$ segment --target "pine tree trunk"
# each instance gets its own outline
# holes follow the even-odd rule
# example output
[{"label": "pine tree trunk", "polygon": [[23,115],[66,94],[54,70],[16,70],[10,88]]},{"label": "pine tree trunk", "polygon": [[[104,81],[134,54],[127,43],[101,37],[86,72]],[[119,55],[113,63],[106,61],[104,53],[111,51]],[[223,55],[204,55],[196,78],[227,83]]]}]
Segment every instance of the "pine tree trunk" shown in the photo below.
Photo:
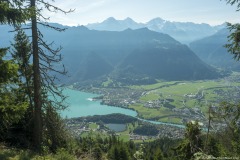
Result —
[{"label": "pine tree trunk", "polygon": [[[34,97],[34,114],[33,125],[34,123],[33,132],[33,141],[35,149],[39,152],[41,151],[42,135],[42,107],[41,92],[41,88],[40,69],[39,65],[38,40],[37,22],[36,15],[36,10],[33,16],[32,14],[31,22],[32,20],[32,41],[33,61],[33,69]],[[36,0],[31,0],[31,7],[34,8],[35,8],[36,2]]]}]

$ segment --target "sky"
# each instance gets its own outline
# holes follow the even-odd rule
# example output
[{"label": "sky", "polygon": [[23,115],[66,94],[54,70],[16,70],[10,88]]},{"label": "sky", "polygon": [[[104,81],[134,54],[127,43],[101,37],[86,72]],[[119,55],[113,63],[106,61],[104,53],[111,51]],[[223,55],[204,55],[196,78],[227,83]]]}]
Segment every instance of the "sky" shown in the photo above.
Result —
[{"label": "sky", "polygon": [[91,23],[101,22],[109,17],[113,17],[120,20],[130,17],[135,21],[145,23],[154,18],[159,17],[165,20],[179,22],[207,23],[211,25],[218,25],[227,22],[235,23],[240,22],[240,11],[236,13],[236,6],[227,5],[225,0],[55,0],[54,6],[55,5],[65,10],[71,9],[75,9],[75,11],[66,15],[61,13],[53,13],[45,12],[44,15],[51,17],[50,21],[59,23],[65,25],[71,26],[84,25]]}]

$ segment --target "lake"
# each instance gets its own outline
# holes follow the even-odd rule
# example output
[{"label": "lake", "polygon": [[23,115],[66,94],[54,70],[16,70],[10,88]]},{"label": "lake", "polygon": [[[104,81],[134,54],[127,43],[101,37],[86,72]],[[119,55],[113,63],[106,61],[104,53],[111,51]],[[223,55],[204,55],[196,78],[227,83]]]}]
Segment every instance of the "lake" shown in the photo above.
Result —
[{"label": "lake", "polygon": [[116,132],[121,132],[126,130],[127,125],[125,124],[106,124],[107,127],[112,130]]},{"label": "lake", "polygon": [[[66,100],[67,105],[69,106],[66,110],[62,111],[61,111],[60,115],[64,118],[71,118],[88,116],[99,115],[105,115],[115,113],[119,113],[130,116],[135,117],[137,117],[137,112],[129,109],[126,109],[118,107],[103,105],[100,104],[100,101],[92,101],[92,98],[99,96],[100,95],[89,93],[87,93],[79,91],[66,88],[63,92],[64,95],[69,96]],[[152,123],[153,124],[160,124],[178,127],[183,128],[186,126],[182,125],[167,123],[155,121],[146,120],[139,118],[138,119],[140,120]]]},{"label": "lake", "polygon": [[66,88],[63,92],[64,95],[68,96],[67,100],[66,98],[66,102],[69,107],[65,110],[60,113],[63,118],[67,117],[68,118],[81,117],[86,116],[101,115],[105,115],[115,113],[119,113],[135,117],[137,116],[137,112],[132,110],[116,107],[111,106],[103,105],[100,104],[100,101],[92,101],[92,98],[99,96],[100,95],[95,94],[87,93],[79,91]]}]

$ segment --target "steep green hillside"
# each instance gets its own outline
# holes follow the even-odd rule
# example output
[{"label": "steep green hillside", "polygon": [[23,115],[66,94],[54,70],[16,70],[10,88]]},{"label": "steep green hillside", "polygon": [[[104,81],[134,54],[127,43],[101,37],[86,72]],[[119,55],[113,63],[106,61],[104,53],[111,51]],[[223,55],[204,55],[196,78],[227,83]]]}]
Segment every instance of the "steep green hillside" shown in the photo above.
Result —
[{"label": "steep green hillside", "polygon": [[[58,47],[60,44],[63,48],[62,52],[63,58],[63,62],[67,69],[70,77],[66,79],[61,78],[65,83],[69,83],[99,80],[110,76],[112,79],[129,84],[147,84],[155,82],[155,79],[170,80],[189,80],[210,79],[219,77],[217,72],[211,67],[202,62],[186,45],[183,45],[168,35],[152,31],[146,28],[133,30],[129,29],[122,31],[102,31],[90,30],[82,26],[76,27],[67,27],[68,29],[61,34],[57,32],[40,27],[48,43],[55,39],[53,47]],[[53,24],[54,26],[61,27],[65,27],[58,24]]]},{"label": "steep green hillside", "polygon": [[152,77],[156,79],[173,80],[190,80],[209,79],[214,78],[218,76],[214,69],[204,63],[186,46],[179,44],[163,44],[160,42],[153,42],[134,51],[124,60],[120,67],[125,72],[129,72],[133,74],[144,75]]},{"label": "steep green hillside", "polygon": [[228,69],[233,70],[240,70],[240,64],[233,59],[233,56],[228,53],[226,48],[223,46],[228,43],[227,41],[227,37],[229,34],[228,28],[227,30],[226,28],[221,30],[215,34],[211,36],[191,43],[190,46],[190,47],[202,60],[211,65]]},{"label": "steep green hillside", "polygon": [[[107,75],[115,78],[114,79],[129,83],[149,83],[154,81],[151,79],[178,80],[190,80],[209,79],[219,77],[215,70],[201,61],[187,46],[183,45],[167,35],[151,31],[145,28],[134,30],[129,29],[121,32],[89,30],[83,27],[71,27],[63,36],[67,43],[59,41],[62,43],[64,48],[63,52],[65,56],[64,62],[69,68],[70,74],[74,75],[71,82],[82,80],[82,81],[91,79],[91,80],[102,77]],[[151,82],[146,82],[146,78]]]}]

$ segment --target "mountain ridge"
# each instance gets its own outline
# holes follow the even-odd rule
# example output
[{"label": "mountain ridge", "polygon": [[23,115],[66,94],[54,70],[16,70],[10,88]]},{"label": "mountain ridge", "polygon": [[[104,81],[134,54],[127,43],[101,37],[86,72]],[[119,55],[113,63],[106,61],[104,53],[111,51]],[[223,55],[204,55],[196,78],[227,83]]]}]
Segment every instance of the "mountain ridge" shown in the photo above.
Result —
[{"label": "mountain ridge", "polygon": [[193,42],[189,45],[192,50],[205,62],[211,65],[222,68],[230,70],[240,71],[240,64],[233,59],[233,56],[228,53],[227,48],[223,47],[228,43],[228,38],[227,38],[230,33],[228,29],[225,28],[218,31],[218,32],[213,35]]},{"label": "mountain ridge", "polygon": [[159,17],[154,18],[145,23],[139,23],[128,17],[127,18],[122,20],[118,20],[112,17],[110,17],[105,20],[99,23],[92,23],[85,25],[87,28],[96,30],[105,31],[122,31],[129,28],[132,29],[137,29],[146,27],[147,28],[154,31],[168,34],[174,38],[182,43],[187,44],[188,44],[193,41],[209,36],[214,34],[218,31],[226,26],[225,24],[214,26],[210,26],[209,24],[203,23],[199,24],[191,22],[173,22],[165,20]]},{"label": "mountain ridge", "polygon": [[167,34],[152,31],[147,28],[141,28],[133,30],[129,29],[122,31],[105,31],[91,30],[83,26],[76,27],[69,27],[66,31],[61,33],[52,31],[45,28],[39,28],[41,29],[45,39],[49,42],[53,41],[63,47],[62,53],[63,57],[63,62],[69,72],[69,79],[61,79],[67,84],[78,82],[92,81],[108,77],[113,77],[113,79],[118,80],[125,84],[136,84],[152,83],[155,79],[170,80],[194,80],[219,78],[219,75],[215,69],[202,62],[187,46],[182,44]]},{"label": "mountain ridge", "polygon": [[[67,51],[69,59],[67,63],[73,65],[77,59],[84,59],[93,53],[98,57],[99,63],[105,66],[111,65],[110,70],[106,71],[102,71],[104,67],[99,66],[94,68],[95,70],[104,73],[94,78],[94,79],[109,76],[116,80],[119,80],[123,83],[131,84],[138,83],[144,83],[145,78],[153,79],[174,80],[188,80],[211,79],[219,77],[215,70],[200,60],[187,46],[182,44],[167,34],[152,31],[147,28],[141,28],[133,30],[131,29],[127,29],[123,31],[104,31],[90,30],[83,27],[79,28],[69,28],[66,35],[63,39],[67,39],[72,42],[67,45],[63,44],[65,55]],[[79,77],[71,80],[75,82],[88,80],[83,77],[84,73],[90,72],[93,73],[92,71],[88,70],[83,73],[78,70],[74,73],[78,72]],[[74,68],[77,68],[81,62],[78,62]],[[74,46],[78,48],[73,52]],[[74,33],[74,37],[70,36]],[[94,59],[94,55],[90,57]],[[183,70],[188,69],[187,72]],[[186,66],[183,68],[180,66]],[[78,32],[74,31],[78,30]]]}]

